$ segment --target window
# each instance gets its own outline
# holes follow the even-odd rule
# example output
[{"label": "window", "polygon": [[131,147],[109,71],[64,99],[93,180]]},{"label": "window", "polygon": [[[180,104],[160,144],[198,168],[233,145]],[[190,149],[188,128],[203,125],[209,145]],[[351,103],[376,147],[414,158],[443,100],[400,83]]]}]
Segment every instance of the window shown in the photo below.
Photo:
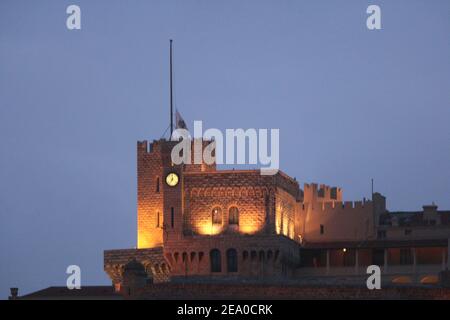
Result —
[{"label": "window", "polygon": [[246,251],[243,251],[243,260],[247,260],[249,255],[248,251],[244,250]]},{"label": "window", "polygon": [[386,237],[386,230],[378,230],[377,233],[377,238],[380,239],[385,239]]},{"label": "window", "polygon": [[259,252],[259,261],[262,262],[265,260],[265,254],[263,250],[262,250],[260,251]]},{"label": "window", "polygon": [[174,228],[174,209],[175,208],[171,207],[171,228]]},{"label": "window", "polygon": [[405,236],[408,236],[412,234],[412,230],[410,229],[405,229],[404,232]]},{"label": "window", "polygon": [[238,225],[239,223],[239,211],[237,207],[233,206],[234,207],[230,207],[229,212],[229,224],[232,225]]},{"label": "window", "polygon": [[157,213],[157,222],[156,227],[159,227],[157,228],[161,227],[161,218],[159,210]]},{"label": "window", "polygon": [[212,224],[222,224],[222,211],[220,207],[214,207],[212,211]]},{"label": "window", "polygon": [[227,259],[227,271],[230,272],[237,272],[238,270],[237,252],[236,249],[231,249],[233,248],[229,249],[228,249],[226,253]]},{"label": "window", "polygon": [[211,272],[221,272],[221,254],[219,250],[218,249],[214,249],[210,251],[210,258],[211,268]]},{"label": "window", "polygon": [[158,176],[156,179],[156,193],[159,193],[160,191],[160,180]]},{"label": "window", "polygon": [[412,253],[410,248],[403,248],[405,249],[400,249],[400,264],[403,265],[409,265],[413,264],[413,260]]},{"label": "window", "polygon": [[385,252],[384,249],[373,249],[372,252],[372,264],[375,265],[381,266],[384,265]]},{"label": "window", "polygon": [[320,234],[323,235],[324,233],[324,225],[320,225]]},{"label": "window", "polygon": [[343,249],[343,260],[344,266],[348,267],[349,266],[354,266],[355,264],[355,259],[356,261],[355,254],[355,250]]}]

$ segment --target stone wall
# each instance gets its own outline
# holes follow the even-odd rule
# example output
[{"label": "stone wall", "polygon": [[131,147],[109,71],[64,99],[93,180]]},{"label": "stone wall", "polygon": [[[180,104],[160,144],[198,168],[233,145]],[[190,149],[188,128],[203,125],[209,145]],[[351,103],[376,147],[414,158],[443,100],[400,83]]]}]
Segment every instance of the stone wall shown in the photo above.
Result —
[{"label": "stone wall", "polygon": [[285,299],[446,299],[450,299],[450,289],[442,288],[408,287],[395,287],[383,288],[380,290],[370,290],[360,287],[304,287],[285,285],[268,285],[246,284],[239,285],[231,284],[178,284],[168,283],[166,284],[155,284],[142,289],[132,298],[151,299],[266,299],[270,300]]}]

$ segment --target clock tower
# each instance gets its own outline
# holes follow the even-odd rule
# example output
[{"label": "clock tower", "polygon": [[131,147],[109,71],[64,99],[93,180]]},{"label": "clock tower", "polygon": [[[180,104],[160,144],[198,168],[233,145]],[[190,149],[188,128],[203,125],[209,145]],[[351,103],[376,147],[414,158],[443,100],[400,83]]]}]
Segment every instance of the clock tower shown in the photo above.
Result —
[{"label": "clock tower", "polygon": [[[194,155],[192,151],[192,164],[173,165],[171,159],[171,154],[172,148],[179,142],[162,139],[149,143],[146,141],[141,141],[137,143],[137,248],[151,248],[163,246],[163,243],[167,241],[176,241],[182,237],[183,223],[183,172],[192,172],[213,171],[217,170],[215,164],[211,165],[193,163]],[[202,145],[204,147],[211,141],[203,141]]]}]

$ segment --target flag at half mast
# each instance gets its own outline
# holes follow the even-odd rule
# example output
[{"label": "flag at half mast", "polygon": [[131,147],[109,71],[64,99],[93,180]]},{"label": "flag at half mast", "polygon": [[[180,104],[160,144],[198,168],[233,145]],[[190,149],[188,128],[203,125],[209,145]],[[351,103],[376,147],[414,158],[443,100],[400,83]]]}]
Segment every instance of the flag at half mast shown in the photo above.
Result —
[{"label": "flag at half mast", "polygon": [[185,122],[180,113],[176,109],[176,129],[186,129],[187,131],[187,127]]}]

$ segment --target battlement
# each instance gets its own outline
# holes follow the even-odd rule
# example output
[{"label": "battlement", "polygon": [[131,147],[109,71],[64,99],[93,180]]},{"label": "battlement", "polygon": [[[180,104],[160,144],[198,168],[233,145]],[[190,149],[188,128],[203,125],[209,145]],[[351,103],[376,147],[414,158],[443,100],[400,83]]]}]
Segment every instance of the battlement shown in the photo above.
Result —
[{"label": "battlement", "polygon": [[142,140],[144,141],[139,141],[137,142],[137,146],[138,152],[148,153],[149,151],[149,145],[147,140]]},{"label": "battlement", "polygon": [[[149,143],[147,140],[139,141],[137,142],[138,150],[148,153],[165,150],[170,152],[175,145],[179,143],[179,141],[173,141],[162,138],[163,139],[155,140]],[[194,145],[196,141],[201,141],[202,143],[202,150],[201,150],[203,153],[204,148],[208,146],[214,140],[206,140],[199,138],[195,139],[192,139],[192,153],[194,153],[195,149],[194,150]]]},{"label": "battlement", "polygon": [[305,202],[300,204],[297,211],[301,214],[307,214],[311,208],[311,212],[324,212],[332,214],[332,213],[336,213],[340,214],[348,212],[355,213],[353,212],[361,211],[372,210],[372,201],[365,199],[362,201],[337,201],[321,202],[313,203]]},{"label": "battlement", "polygon": [[334,210],[340,211],[344,210],[361,209],[366,208],[372,204],[372,202],[367,200],[363,200],[365,201],[341,201],[323,202],[319,204],[318,204],[317,208],[319,208],[323,211],[327,211]]},{"label": "battlement", "polygon": [[[153,140],[150,144],[147,140],[139,141],[137,143],[137,148],[138,158],[142,159],[146,158],[163,159],[166,165],[171,165],[171,154],[173,149],[180,141],[172,141],[164,139],[159,140]],[[203,153],[206,147],[212,142],[211,140],[193,139],[191,142],[191,157],[190,164],[185,164],[184,168],[185,172],[194,171],[216,171],[216,164],[213,162],[212,164],[208,164],[203,161]],[[195,143],[201,140],[202,148],[196,148]],[[201,161],[201,163],[194,163],[197,161]]]},{"label": "battlement", "polygon": [[165,139],[162,139],[158,140],[153,140],[150,144],[147,140],[139,141],[137,143],[138,152],[146,153],[150,154],[152,153],[165,151],[170,152],[174,145],[175,146],[178,142],[176,141],[169,141]]},{"label": "battlement", "polygon": [[305,183],[303,191],[304,195],[304,202],[321,202],[338,201],[342,201],[342,189],[337,187],[331,187],[322,183],[319,188],[318,184],[314,183],[309,184]]}]

